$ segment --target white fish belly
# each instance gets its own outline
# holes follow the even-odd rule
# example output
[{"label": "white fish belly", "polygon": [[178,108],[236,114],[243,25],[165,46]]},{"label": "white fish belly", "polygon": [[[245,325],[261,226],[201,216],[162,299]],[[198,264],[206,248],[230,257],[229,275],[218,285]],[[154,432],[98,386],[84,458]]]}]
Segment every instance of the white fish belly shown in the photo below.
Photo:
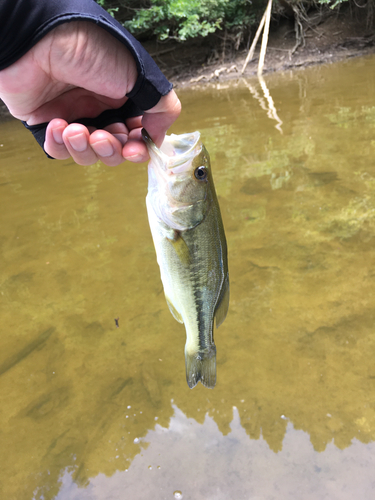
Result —
[{"label": "white fish belly", "polygon": [[[197,309],[197,283],[200,273],[204,274],[205,265],[201,258],[190,266],[183,266],[170,240],[173,239],[174,231],[163,224],[157,217],[148,198],[146,199],[149,221],[155,248],[165,295],[167,299],[181,317],[186,329],[186,351],[192,353],[197,352],[202,346],[202,331],[202,325],[199,321],[199,315]],[[212,277],[212,281],[217,281],[217,286],[209,287],[202,287],[198,292],[202,295],[200,307],[206,319],[205,332],[204,336],[209,344],[213,343],[212,334],[214,310],[221,286],[224,279],[224,273],[222,276]],[[209,254],[208,250],[202,254]]]}]

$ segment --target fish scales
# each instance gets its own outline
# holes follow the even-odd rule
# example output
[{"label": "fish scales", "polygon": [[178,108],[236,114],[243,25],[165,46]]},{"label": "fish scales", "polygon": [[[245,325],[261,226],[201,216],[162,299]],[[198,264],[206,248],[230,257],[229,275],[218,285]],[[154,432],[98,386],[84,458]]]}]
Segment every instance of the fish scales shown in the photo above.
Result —
[{"label": "fish scales", "polygon": [[168,155],[157,148],[146,132],[142,132],[152,158],[149,167],[149,189],[146,201],[149,220],[166,299],[170,309],[176,320],[185,324],[187,339],[185,347],[186,375],[188,385],[192,388],[200,381],[207,387],[214,388],[216,381],[216,349],[213,336],[213,327],[215,316],[217,327],[223,322],[227,312],[229,300],[229,286],[226,239],[211,173],[208,153],[199,140],[199,133],[166,137]]}]

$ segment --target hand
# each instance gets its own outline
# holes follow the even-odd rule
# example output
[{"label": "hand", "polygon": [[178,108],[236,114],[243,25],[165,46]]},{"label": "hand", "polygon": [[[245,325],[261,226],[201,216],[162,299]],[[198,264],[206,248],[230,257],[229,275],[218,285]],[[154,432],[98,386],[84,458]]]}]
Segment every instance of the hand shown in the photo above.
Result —
[{"label": "hand", "polygon": [[130,52],[116,39],[104,30],[89,22],[71,22],[55,28],[14,64],[0,72],[0,96],[14,116],[32,125],[49,122],[46,133],[45,149],[48,154],[57,159],[66,159],[71,156],[79,165],[91,165],[99,159],[108,166],[116,166],[124,161],[141,162],[148,159],[147,149],[141,137],[141,128],[145,127],[156,144],[160,146],[167,130],[177,118],[181,110],[180,101],[173,90],[159,100],[158,104],[141,116],[128,119],[125,123],[118,123],[110,125],[103,130],[96,130],[73,122],[78,119],[95,117],[105,110],[122,106],[128,100],[125,96],[133,87],[137,78],[136,64]]}]

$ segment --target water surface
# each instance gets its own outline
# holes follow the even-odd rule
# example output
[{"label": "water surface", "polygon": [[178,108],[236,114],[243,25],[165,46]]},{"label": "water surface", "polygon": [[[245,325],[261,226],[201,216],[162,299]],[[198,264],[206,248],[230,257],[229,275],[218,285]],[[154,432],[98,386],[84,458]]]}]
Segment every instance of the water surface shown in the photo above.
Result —
[{"label": "water surface", "polygon": [[171,131],[177,133],[200,130],[211,159],[228,242],[231,289],[229,317],[215,334],[217,349],[217,387],[211,391],[199,385],[191,391],[186,384],[184,356],[185,329],[172,318],[165,301],[146,215],[145,200],[147,185],[146,166],[128,165],[112,168],[97,164],[87,167],[45,159],[21,124],[14,121],[0,125],[0,325],[0,496],[9,500],[170,499],[216,500],[227,499],[345,499],[372,497],[375,457],[374,272],[375,256],[375,58],[368,58],[264,77],[275,107],[273,112],[258,80],[242,80],[179,92],[184,112]]}]

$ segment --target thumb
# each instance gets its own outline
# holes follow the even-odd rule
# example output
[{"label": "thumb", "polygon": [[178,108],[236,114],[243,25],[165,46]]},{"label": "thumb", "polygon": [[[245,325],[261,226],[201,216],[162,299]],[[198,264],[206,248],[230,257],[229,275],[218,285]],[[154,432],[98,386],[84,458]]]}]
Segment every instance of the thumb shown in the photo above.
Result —
[{"label": "thumb", "polygon": [[169,128],[176,120],[180,114],[181,110],[181,103],[174,90],[171,90],[170,92],[161,98],[156,106],[145,112],[142,118],[142,126],[145,128],[157,147],[160,147],[164,139],[166,133]]}]

